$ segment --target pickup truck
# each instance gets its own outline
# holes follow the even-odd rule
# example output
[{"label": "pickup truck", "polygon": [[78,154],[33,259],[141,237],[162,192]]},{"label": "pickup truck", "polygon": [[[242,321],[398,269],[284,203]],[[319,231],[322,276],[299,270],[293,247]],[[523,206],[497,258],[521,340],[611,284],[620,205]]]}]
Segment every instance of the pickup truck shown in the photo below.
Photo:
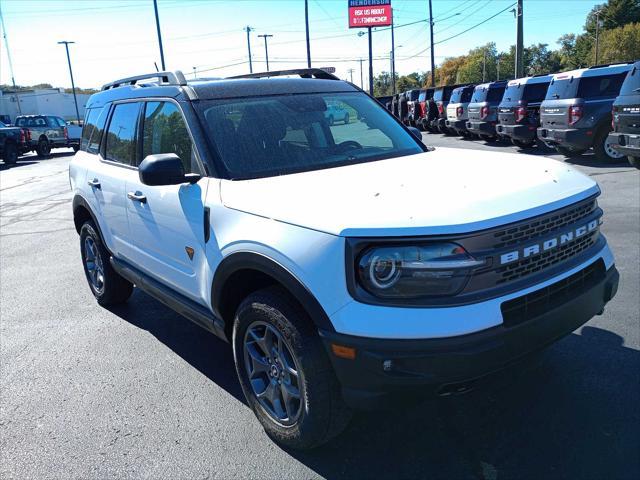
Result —
[{"label": "pickup truck", "polygon": [[16,163],[19,156],[30,150],[29,143],[29,132],[19,127],[9,127],[0,121],[0,157],[4,160],[5,164],[12,164]]},{"label": "pickup truck", "polygon": [[15,126],[27,129],[31,134],[30,150],[34,151],[41,157],[49,156],[52,148],[64,148],[69,147],[68,132],[66,122],[60,117],[48,115],[23,115],[16,118]]}]

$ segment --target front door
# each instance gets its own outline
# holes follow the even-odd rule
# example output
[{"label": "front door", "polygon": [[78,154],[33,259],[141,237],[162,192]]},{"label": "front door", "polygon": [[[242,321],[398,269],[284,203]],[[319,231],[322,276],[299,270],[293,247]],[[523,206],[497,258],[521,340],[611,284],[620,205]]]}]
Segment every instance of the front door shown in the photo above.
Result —
[{"label": "front door", "polygon": [[[158,186],[143,185],[137,177],[129,179],[126,188],[128,197],[127,208],[130,227],[135,246],[134,264],[143,271],[195,301],[203,303],[207,292],[201,292],[198,280],[200,276],[199,266],[206,265],[204,233],[204,205],[209,179],[205,177],[193,185],[186,183],[180,185]],[[185,173],[203,173],[183,116],[177,103],[167,101],[146,102],[141,133],[142,139],[142,159],[151,154],[176,153],[183,162]]]}]

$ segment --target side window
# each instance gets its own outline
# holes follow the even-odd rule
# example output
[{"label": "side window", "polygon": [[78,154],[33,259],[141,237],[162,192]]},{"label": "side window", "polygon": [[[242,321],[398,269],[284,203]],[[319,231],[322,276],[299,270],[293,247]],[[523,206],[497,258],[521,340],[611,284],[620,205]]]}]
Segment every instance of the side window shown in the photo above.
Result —
[{"label": "side window", "polygon": [[134,165],[135,152],[136,148],[136,129],[140,103],[125,103],[116,105],[107,130],[105,159],[128,165]]},{"label": "side window", "polygon": [[27,121],[23,118],[20,118],[16,120],[16,126],[20,127],[25,126],[26,122]]},{"label": "side window", "polygon": [[87,152],[97,154],[100,150],[100,145],[104,130],[109,110],[109,104],[101,108],[96,109],[98,113],[98,117],[93,129],[89,133],[88,143],[87,148]]},{"label": "side window", "polygon": [[85,117],[84,124],[82,132],[80,148],[83,151],[87,151],[89,140],[94,129],[101,109],[87,109]]},{"label": "side window", "polygon": [[621,74],[582,78],[580,81],[578,92],[578,97],[582,98],[601,97],[614,97],[618,95],[627,72]]},{"label": "side window", "polygon": [[142,159],[151,154],[174,153],[179,156],[183,164],[185,173],[200,173],[195,154],[185,121],[178,106],[171,102],[146,102],[143,132]]}]

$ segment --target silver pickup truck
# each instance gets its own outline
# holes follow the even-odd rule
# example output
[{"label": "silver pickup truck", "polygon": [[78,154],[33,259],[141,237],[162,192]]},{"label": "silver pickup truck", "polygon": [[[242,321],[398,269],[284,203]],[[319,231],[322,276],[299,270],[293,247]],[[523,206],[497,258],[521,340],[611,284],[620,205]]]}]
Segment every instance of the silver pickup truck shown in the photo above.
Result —
[{"label": "silver pickup truck", "polygon": [[51,148],[64,148],[72,146],[69,142],[68,132],[66,122],[60,117],[48,115],[23,115],[16,118],[15,126],[30,130],[31,137],[30,150],[35,152],[40,156],[48,156],[51,152]]}]

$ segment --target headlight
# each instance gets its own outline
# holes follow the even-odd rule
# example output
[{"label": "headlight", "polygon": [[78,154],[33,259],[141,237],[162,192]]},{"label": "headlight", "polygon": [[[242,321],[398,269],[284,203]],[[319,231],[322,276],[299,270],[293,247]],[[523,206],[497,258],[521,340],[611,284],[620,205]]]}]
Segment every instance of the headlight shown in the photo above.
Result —
[{"label": "headlight", "polygon": [[364,251],[358,262],[358,276],[361,286],[370,293],[381,298],[412,298],[455,295],[464,287],[472,269],[484,265],[485,261],[475,259],[460,246],[453,243],[436,243],[422,245],[374,247]]}]

